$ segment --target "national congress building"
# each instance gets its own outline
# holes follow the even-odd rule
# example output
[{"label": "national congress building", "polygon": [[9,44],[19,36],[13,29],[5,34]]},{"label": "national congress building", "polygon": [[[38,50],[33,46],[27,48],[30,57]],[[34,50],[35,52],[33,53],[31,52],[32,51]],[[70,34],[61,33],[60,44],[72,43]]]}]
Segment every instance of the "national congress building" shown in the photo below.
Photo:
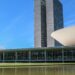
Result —
[{"label": "national congress building", "polygon": [[[65,28],[63,28],[63,13],[62,5],[60,1],[58,0],[34,0],[35,8],[35,47],[37,48],[15,49],[10,49],[0,50],[0,61],[1,67],[5,67],[20,66],[26,67],[33,66],[41,66],[48,67],[48,66],[52,68],[51,70],[50,68],[50,72],[53,68],[53,65],[54,67],[55,65],[54,70],[56,70],[51,72],[59,72],[59,74],[52,74],[50,73],[45,75],[48,75],[75,75],[75,41],[74,42],[75,38],[75,27]],[[54,46],[59,46],[61,45],[57,42],[55,40],[59,41],[60,43],[64,45],[65,46],[60,47],[56,47]],[[44,69],[48,71],[46,72],[49,72],[48,68],[47,70],[46,68]],[[32,74],[34,73],[30,74],[30,75],[34,75]],[[56,40],[51,39],[53,38]],[[42,70],[40,69],[39,69],[40,71]],[[61,30],[57,30],[58,29],[59,29]],[[37,47],[42,47],[40,48]],[[71,67],[73,67],[74,65],[74,68]],[[59,66],[59,71],[58,69]],[[30,70],[29,72],[31,73]],[[60,28],[62,28],[62,29],[60,29]],[[36,73],[38,73],[37,71]],[[3,73],[1,74],[3,75]],[[29,75],[29,73],[27,74]],[[61,35],[62,34],[64,35]],[[3,71],[4,73],[4,70]]]},{"label": "national congress building", "polygon": [[34,18],[35,22],[34,28],[35,26],[34,30],[35,28],[34,33],[35,33],[34,42],[35,48],[42,47],[50,47],[61,46],[58,42],[51,38],[51,36],[50,36],[52,32],[58,29],[63,28],[63,12],[62,3],[58,0],[34,0],[34,10],[35,16],[34,14],[35,18],[35,20]]}]

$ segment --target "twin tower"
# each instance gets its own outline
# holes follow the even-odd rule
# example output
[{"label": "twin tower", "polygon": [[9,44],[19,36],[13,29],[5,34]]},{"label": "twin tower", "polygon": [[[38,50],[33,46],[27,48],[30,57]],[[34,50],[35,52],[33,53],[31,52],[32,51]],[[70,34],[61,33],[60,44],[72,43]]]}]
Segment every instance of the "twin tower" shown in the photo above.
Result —
[{"label": "twin tower", "polygon": [[35,15],[34,20],[35,20],[34,25],[35,23],[34,28],[34,44],[35,48],[42,47],[52,47],[61,46],[61,44],[60,44],[55,40],[51,38],[51,33],[56,30],[62,28],[63,28],[63,10],[61,2],[58,0],[34,0],[34,13],[35,11],[34,17]]}]

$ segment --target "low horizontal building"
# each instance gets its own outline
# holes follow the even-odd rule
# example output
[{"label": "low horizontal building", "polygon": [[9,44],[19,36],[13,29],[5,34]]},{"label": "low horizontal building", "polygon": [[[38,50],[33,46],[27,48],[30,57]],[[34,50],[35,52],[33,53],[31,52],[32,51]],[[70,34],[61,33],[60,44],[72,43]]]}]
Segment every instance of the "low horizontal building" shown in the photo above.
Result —
[{"label": "low horizontal building", "polygon": [[62,63],[67,63],[65,62],[70,63],[68,62],[72,63],[75,62],[75,47],[61,47],[59,48],[35,48],[21,49],[14,49],[0,50],[0,63],[14,63],[12,62],[16,63],[14,62],[20,63],[18,62],[27,63],[41,63],[39,62],[43,63],[47,63],[45,62],[52,63],[57,63],[61,62]]}]

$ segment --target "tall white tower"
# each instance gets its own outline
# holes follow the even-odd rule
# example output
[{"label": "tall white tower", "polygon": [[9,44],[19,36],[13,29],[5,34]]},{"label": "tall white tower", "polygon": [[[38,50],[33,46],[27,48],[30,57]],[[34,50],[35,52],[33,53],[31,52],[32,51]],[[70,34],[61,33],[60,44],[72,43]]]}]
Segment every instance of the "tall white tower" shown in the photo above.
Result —
[{"label": "tall white tower", "polygon": [[61,2],[58,0],[34,0],[34,21],[35,19],[34,24],[34,30],[35,28],[34,33],[34,44],[36,48],[39,47],[51,47],[60,46],[60,44],[58,42],[51,38],[51,36],[50,36],[52,32],[58,29],[63,28],[63,11]]}]

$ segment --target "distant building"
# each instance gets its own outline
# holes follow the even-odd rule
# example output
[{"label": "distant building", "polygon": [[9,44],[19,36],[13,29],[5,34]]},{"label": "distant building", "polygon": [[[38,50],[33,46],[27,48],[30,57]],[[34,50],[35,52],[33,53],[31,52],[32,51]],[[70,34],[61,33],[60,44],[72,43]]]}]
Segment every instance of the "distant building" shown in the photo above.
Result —
[{"label": "distant building", "polygon": [[61,2],[58,0],[34,0],[34,9],[35,14],[34,17],[35,15],[34,19],[35,21],[34,25],[35,23],[34,28],[34,42],[35,48],[40,47],[51,47],[60,46],[60,44],[58,42],[51,38],[51,36],[50,36],[52,32],[58,29],[63,28],[63,10]]}]

